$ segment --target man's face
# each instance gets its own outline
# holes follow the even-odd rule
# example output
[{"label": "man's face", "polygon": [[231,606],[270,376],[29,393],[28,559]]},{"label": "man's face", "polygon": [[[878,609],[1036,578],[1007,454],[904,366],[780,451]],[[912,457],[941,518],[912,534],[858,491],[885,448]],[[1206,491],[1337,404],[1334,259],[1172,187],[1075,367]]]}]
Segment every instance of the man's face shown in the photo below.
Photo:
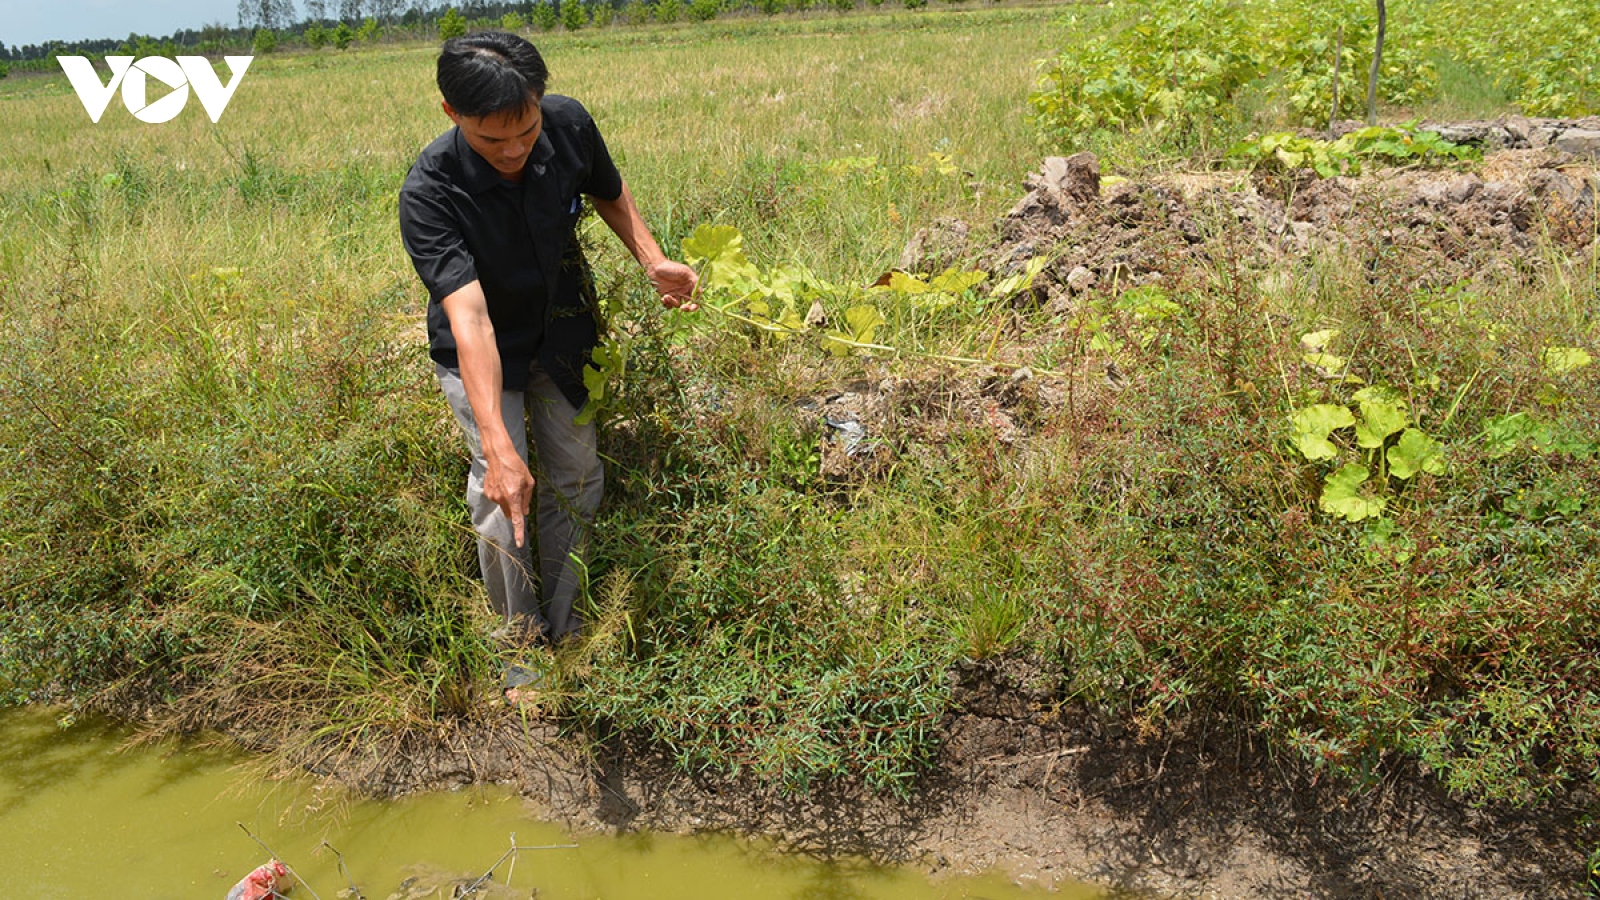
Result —
[{"label": "man's face", "polygon": [[538,138],[542,127],[542,114],[537,100],[524,110],[477,117],[462,116],[446,102],[442,105],[446,113],[459,127],[469,146],[506,179],[520,182],[524,165]]}]

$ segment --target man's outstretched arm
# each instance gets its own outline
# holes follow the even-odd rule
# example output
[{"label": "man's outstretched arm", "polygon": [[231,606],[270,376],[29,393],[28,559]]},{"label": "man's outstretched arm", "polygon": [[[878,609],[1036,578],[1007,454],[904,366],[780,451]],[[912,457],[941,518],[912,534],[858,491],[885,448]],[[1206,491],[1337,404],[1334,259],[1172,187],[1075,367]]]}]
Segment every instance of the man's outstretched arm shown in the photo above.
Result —
[{"label": "man's outstretched arm", "polygon": [[660,295],[664,306],[692,311],[698,307],[694,301],[697,285],[697,275],[690,266],[668,259],[644,222],[625,182],[619,195],[615,200],[591,199],[596,211],[640,264]]},{"label": "man's outstretched arm", "polygon": [[520,547],[526,545],[526,520],[534,490],[534,479],[526,463],[512,441],[504,423],[501,401],[503,389],[503,372],[485,297],[480,282],[475,280],[443,298],[441,302],[455,340],[461,377],[477,428],[479,442],[487,463],[483,495],[499,506],[513,524],[515,544]]}]

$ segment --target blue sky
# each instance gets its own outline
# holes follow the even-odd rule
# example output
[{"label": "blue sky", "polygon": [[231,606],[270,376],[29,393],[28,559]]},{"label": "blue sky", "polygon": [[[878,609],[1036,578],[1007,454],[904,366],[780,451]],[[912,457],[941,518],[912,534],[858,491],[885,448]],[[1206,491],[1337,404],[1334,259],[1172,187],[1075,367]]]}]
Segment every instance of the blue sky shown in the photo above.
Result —
[{"label": "blue sky", "polygon": [[[162,36],[184,28],[199,28],[207,24],[220,23],[231,27],[237,24],[237,0],[0,0],[0,40],[8,46],[39,44],[56,38],[67,41],[107,37],[123,38],[132,32]],[[297,15],[302,4],[296,2]]]}]

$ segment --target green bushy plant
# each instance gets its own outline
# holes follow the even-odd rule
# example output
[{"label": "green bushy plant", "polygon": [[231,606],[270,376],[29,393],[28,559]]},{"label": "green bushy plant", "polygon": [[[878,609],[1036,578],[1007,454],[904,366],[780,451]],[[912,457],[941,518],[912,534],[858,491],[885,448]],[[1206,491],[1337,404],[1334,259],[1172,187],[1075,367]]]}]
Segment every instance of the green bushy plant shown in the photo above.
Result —
[{"label": "green bushy plant", "polygon": [[646,0],[628,0],[620,15],[628,25],[637,26],[647,24],[653,20],[652,7]]},{"label": "green bushy plant", "polygon": [[[1439,48],[1483,73],[1483,77],[1499,83],[1526,114],[1540,116],[1582,116],[1600,113],[1600,62],[1592,51],[1595,36],[1600,33],[1600,7],[1582,0],[1555,0],[1537,5],[1520,0],[1493,0],[1486,4],[1469,3],[1464,0],[1435,0],[1421,9],[1427,45]],[[1508,41],[1502,27],[1504,22],[1517,22],[1517,39]]]},{"label": "green bushy plant", "polygon": [[542,31],[549,31],[554,29],[559,22],[559,17],[555,5],[550,2],[538,2],[533,5],[530,19],[534,27]]},{"label": "green bushy plant", "polygon": [[[1339,67],[1339,114],[1353,114],[1363,109],[1367,73],[1374,47],[1376,20],[1366,0],[1341,0],[1331,3],[1296,0],[1285,2],[1205,0],[1198,6],[1176,0],[1156,0],[1138,9],[1132,24],[1097,30],[1069,51],[1040,62],[1040,82],[1029,98],[1035,120],[1048,136],[1078,144],[1092,131],[1148,126],[1185,132],[1229,127],[1243,99],[1252,92],[1282,97],[1296,122],[1325,124],[1332,113],[1334,56],[1340,29],[1344,34]],[[1412,105],[1430,96],[1438,83],[1419,26],[1391,26],[1378,86],[1380,99],[1388,104]]]},{"label": "green bushy plant", "polygon": [[1117,128],[1152,123],[1170,123],[1179,128],[1194,128],[1225,114],[1236,93],[1261,75],[1263,65],[1252,22],[1241,6],[1229,0],[1199,0],[1198,4],[1171,0],[1153,0],[1132,25],[1107,35],[1098,35],[1056,58],[1041,62],[1039,88],[1029,96],[1035,119],[1047,133],[1064,138],[1102,128]]},{"label": "green bushy plant", "polygon": [[678,21],[683,14],[684,8],[682,0],[656,0],[652,5],[652,15],[655,21],[662,23],[670,23]]},{"label": "green bushy plant", "polygon": [[560,21],[563,28],[568,31],[580,30],[588,24],[589,17],[587,9],[582,0],[562,0],[560,7]]},{"label": "green bushy plant", "polygon": [[690,0],[685,10],[686,17],[691,21],[704,22],[716,18],[724,9],[724,0]]},{"label": "green bushy plant", "polygon": [[455,7],[448,7],[437,23],[441,40],[449,40],[453,38],[464,36],[467,32],[467,23],[465,18]]}]

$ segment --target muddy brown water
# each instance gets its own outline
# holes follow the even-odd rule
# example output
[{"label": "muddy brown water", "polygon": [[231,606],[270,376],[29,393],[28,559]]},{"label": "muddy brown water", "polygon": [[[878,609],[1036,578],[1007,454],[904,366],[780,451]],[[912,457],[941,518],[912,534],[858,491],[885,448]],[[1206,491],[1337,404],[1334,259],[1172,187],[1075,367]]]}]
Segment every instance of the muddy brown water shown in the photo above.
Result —
[{"label": "muddy brown water", "polygon": [[[919,870],[787,855],[756,843],[720,835],[688,836],[637,832],[619,835],[573,834],[537,818],[512,790],[491,785],[384,801],[357,798],[309,777],[269,782],[252,774],[239,753],[184,745],[130,745],[125,729],[97,720],[62,727],[55,711],[24,707],[0,712],[0,894],[34,899],[102,896],[222,900],[236,881],[269,857],[255,839],[274,849],[304,880],[289,897],[347,897],[352,884],[369,900],[444,898],[501,862],[476,896],[623,900],[627,898],[827,898],[831,900],[911,900],[915,898],[1087,898],[1103,896],[1093,888],[1059,888],[1053,893],[1019,886],[999,873],[931,881]],[[513,840],[526,849],[502,861]]]}]

